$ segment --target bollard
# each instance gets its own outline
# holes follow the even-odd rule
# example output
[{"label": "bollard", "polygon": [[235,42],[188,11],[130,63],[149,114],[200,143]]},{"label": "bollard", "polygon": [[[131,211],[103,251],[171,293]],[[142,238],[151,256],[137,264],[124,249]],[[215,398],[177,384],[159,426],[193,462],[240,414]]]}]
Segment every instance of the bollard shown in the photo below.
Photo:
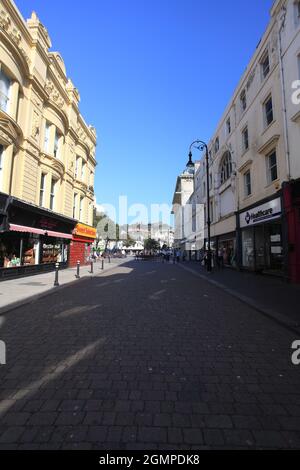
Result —
[{"label": "bollard", "polygon": [[78,259],[77,264],[77,273],[75,277],[77,278],[75,279],[80,279],[80,262]]},{"label": "bollard", "polygon": [[111,263],[111,259],[109,255],[108,259],[109,257],[109,265]]},{"label": "bollard", "polygon": [[93,274],[94,272],[94,263],[92,259],[91,262],[91,269],[90,273]]},{"label": "bollard", "polygon": [[102,265],[101,269],[104,270],[104,259],[102,259]]},{"label": "bollard", "polygon": [[54,287],[58,287],[59,285],[58,275],[59,271],[59,263],[56,263],[55,268],[55,278]]}]

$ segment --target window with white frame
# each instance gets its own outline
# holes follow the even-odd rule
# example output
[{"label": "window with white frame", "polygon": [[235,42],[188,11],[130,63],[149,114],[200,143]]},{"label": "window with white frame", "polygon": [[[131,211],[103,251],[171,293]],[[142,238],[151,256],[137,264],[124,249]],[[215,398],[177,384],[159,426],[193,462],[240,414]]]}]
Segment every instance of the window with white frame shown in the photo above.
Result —
[{"label": "window with white frame", "polygon": [[50,210],[54,210],[55,208],[55,204],[56,190],[57,180],[53,178],[51,179],[50,196]]},{"label": "window with white frame", "polygon": [[0,109],[5,112],[7,113],[9,109],[10,94],[11,86],[11,82],[10,78],[4,73],[0,66]]},{"label": "window with white frame", "polygon": [[57,158],[59,157],[59,148],[60,136],[57,129],[55,131],[54,148],[54,157]]},{"label": "window with white frame", "polygon": [[43,173],[41,174],[40,189],[39,204],[42,208],[44,206],[45,194],[45,188],[46,174]]},{"label": "window with white frame", "polygon": [[249,197],[252,193],[251,176],[251,172],[249,169],[244,175],[244,191],[245,197]]},{"label": "window with white frame", "polygon": [[266,127],[270,125],[274,120],[273,103],[272,96],[269,96],[265,102],[264,103],[264,115],[265,125]]},{"label": "window with white frame", "polygon": [[50,131],[51,125],[50,123],[46,121],[45,128],[44,145],[44,150],[45,152],[49,152],[50,142]]},{"label": "window with white frame", "polygon": [[4,148],[1,144],[0,147],[0,191],[2,188],[3,172],[4,153]]},{"label": "window with white frame", "polygon": [[240,95],[240,99],[241,109],[243,113],[246,110],[247,106],[247,101],[246,90],[243,90]]},{"label": "window with white frame", "polygon": [[79,167],[80,157],[77,156],[76,158],[75,167],[75,178],[77,178],[78,180],[79,174]]},{"label": "window with white frame", "polygon": [[73,200],[73,219],[77,218],[76,217],[77,201],[77,195],[78,194],[74,193]]},{"label": "window with white frame", "polygon": [[80,221],[84,220],[82,219],[83,215],[83,208],[84,198],[82,197],[80,197],[79,213],[79,219]]},{"label": "window with white frame", "polygon": [[278,179],[278,175],[277,158],[276,150],[272,150],[266,157],[267,173],[267,180],[268,184],[270,184]]},{"label": "window with white frame", "polygon": [[242,145],[243,151],[245,151],[249,149],[249,135],[248,126],[246,126],[242,131]]},{"label": "window with white frame", "polygon": [[261,67],[261,72],[263,80],[264,79],[269,75],[270,69],[270,64],[269,53],[270,52],[266,51],[263,56],[260,63]]},{"label": "window with white frame", "polygon": [[223,156],[221,161],[220,168],[220,178],[221,184],[223,184],[231,177],[233,169],[232,163],[232,159],[231,154],[228,150]]},{"label": "window with white frame", "polygon": [[82,162],[81,176],[81,180],[84,181],[85,181],[86,167],[86,163],[84,162]]}]

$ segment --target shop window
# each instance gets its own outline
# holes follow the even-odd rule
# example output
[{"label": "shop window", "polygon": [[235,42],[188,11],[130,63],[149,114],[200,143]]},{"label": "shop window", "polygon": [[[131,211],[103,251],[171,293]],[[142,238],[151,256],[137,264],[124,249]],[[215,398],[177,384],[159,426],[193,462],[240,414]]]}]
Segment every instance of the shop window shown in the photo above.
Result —
[{"label": "shop window", "polygon": [[264,113],[265,125],[266,127],[270,125],[273,121],[274,120],[273,103],[272,96],[271,96],[265,101],[264,106]]},{"label": "shop window", "polygon": [[249,169],[244,175],[244,191],[245,197],[247,197],[251,195],[252,193],[251,176],[251,173]]},{"label": "shop window", "polygon": [[242,261],[243,267],[247,268],[254,269],[255,263],[254,242],[254,234],[252,229],[247,229],[242,231]]},{"label": "shop window", "polygon": [[56,191],[57,179],[56,181],[53,177],[51,181],[50,198],[50,210],[54,210],[55,208]]},{"label": "shop window", "polygon": [[274,150],[266,157],[267,169],[267,178],[268,184],[270,184],[278,179],[278,175],[277,158],[276,151]]},{"label": "shop window", "polygon": [[7,77],[3,70],[0,67],[0,109],[5,112],[8,112],[9,107],[10,95],[11,85],[11,81],[9,77]]},{"label": "shop window", "polygon": [[232,160],[231,155],[229,151],[227,151],[224,155],[221,161],[220,170],[221,180],[221,184],[223,184],[231,177],[232,173]]},{"label": "shop window", "polygon": [[46,175],[43,173],[42,172],[40,186],[40,191],[39,204],[42,208],[44,206],[45,200],[45,187]]},{"label": "shop window", "polygon": [[64,245],[62,244],[54,244],[52,241],[51,243],[49,238],[49,243],[44,243],[42,247],[42,263],[45,264],[61,262],[64,262],[67,255],[67,253]]},{"label": "shop window", "polygon": [[0,190],[2,190],[3,171],[4,154],[4,148],[1,144],[0,147]]}]

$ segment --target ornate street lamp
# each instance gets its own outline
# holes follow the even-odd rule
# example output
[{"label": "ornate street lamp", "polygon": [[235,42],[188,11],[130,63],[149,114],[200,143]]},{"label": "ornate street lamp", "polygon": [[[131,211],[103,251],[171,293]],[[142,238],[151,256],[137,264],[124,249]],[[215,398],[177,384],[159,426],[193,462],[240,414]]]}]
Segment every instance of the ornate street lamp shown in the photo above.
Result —
[{"label": "ornate street lamp", "polygon": [[200,140],[196,140],[191,144],[189,154],[189,160],[186,168],[194,168],[195,165],[192,160],[193,155],[192,152],[193,147],[202,152],[205,150],[206,160],[206,165],[207,187],[207,212],[206,210],[207,216],[208,245],[207,254],[207,271],[210,272],[212,271],[212,263],[211,240],[211,230],[210,207],[210,192],[209,169],[209,158],[208,147],[206,143]]}]

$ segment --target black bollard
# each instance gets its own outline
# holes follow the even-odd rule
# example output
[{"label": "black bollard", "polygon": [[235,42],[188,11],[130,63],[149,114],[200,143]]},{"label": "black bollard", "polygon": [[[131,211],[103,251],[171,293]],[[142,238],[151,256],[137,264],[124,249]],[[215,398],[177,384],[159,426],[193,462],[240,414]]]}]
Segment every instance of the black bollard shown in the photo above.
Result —
[{"label": "black bollard", "polygon": [[92,259],[91,262],[91,269],[90,273],[93,274],[94,272],[94,263]]},{"label": "black bollard", "polygon": [[109,265],[111,263],[111,259],[109,255]]},{"label": "black bollard", "polygon": [[102,265],[101,269],[104,270],[104,259],[102,259]]},{"label": "black bollard", "polygon": [[58,275],[59,271],[59,263],[56,263],[55,268],[55,278],[54,287],[58,287],[59,285]]},{"label": "black bollard", "polygon": [[77,278],[75,279],[80,279],[80,262],[78,259],[77,264],[77,273],[75,277]]}]

